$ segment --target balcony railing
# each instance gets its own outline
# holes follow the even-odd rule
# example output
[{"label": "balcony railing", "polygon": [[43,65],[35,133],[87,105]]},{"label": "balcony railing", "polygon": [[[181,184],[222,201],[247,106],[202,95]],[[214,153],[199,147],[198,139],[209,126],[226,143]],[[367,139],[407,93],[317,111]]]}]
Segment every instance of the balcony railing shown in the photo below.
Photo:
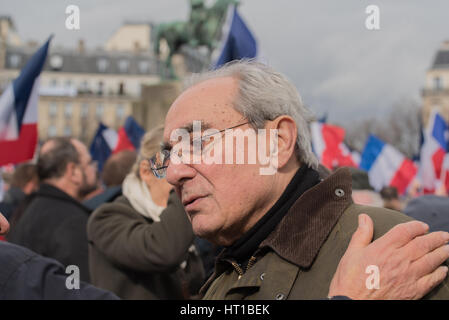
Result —
[{"label": "balcony railing", "polygon": [[449,88],[433,89],[432,89],[425,88],[421,90],[421,94],[423,97],[432,96],[442,96],[449,95]]}]

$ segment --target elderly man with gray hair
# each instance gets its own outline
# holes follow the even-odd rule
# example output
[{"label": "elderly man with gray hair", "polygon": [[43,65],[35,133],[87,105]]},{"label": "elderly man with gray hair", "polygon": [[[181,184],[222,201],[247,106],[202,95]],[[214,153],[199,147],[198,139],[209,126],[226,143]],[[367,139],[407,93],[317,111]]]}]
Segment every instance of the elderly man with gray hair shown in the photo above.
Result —
[{"label": "elderly man with gray hair", "polygon": [[318,161],[312,151],[308,126],[312,116],[304,106],[296,89],[284,76],[266,65],[251,61],[237,61],[219,69],[196,76],[191,84],[173,103],[166,116],[163,149],[150,160],[154,174],[159,177],[165,176],[180,197],[196,234],[226,248],[217,259],[214,273],[201,290],[205,299],[318,299],[341,296],[357,299],[390,299],[421,298],[434,287],[427,297],[449,298],[449,291],[446,282],[435,288],[446,276],[447,266],[440,266],[449,256],[446,244],[449,239],[449,234],[443,232],[425,235],[428,227],[420,222],[407,222],[409,218],[393,211],[354,204],[351,198],[351,176],[348,170],[342,168],[322,181],[317,172]]}]

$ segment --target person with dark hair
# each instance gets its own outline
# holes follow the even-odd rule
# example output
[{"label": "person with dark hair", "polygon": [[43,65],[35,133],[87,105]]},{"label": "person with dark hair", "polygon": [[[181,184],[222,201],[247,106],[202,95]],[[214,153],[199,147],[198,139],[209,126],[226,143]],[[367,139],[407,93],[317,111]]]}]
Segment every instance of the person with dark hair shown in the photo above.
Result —
[{"label": "person with dark hair", "polygon": [[12,226],[11,233],[8,237],[9,241],[26,247],[44,256],[55,259],[66,266],[75,265],[79,268],[81,279],[85,281],[89,280],[86,226],[89,214],[89,210],[80,203],[84,196],[96,188],[97,182],[97,172],[95,163],[92,159],[85,145],[76,139],[66,138],[53,138],[44,143],[40,151],[37,164],[38,174],[41,184],[39,190],[29,198],[29,202],[17,224]]},{"label": "person with dark hair", "polygon": [[100,193],[85,201],[82,203],[92,211],[96,209],[102,204],[111,202],[113,201],[122,194],[122,188],[121,186],[127,175],[131,170],[137,158],[137,152],[129,150],[124,150],[109,157],[104,166],[101,175],[104,187]]},{"label": "person with dark hair", "polygon": [[403,211],[404,206],[400,200],[399,197],[397,188],[392,186],[386,186],[381,189],[380,194],[381,197],[385,208],[394,210],[399,211]]},{"label": "person with dark hair", "polygon": [[17,166],[11,178],[10,187],[5,194],[3,200],[0,204],[0,207],[3,211],[4,216],[9,220],[11,217],[11,215],[24,200],[26,196],[37,190],[38,184],[37,165],[29,163],[24,163]]},{"label": "person with dark hair", "polygon": [[102,177],[103,182],[106,187],[118,186],[122,184],[128,174],[133,166],[137,158],[137,153],[134,151],[128,150],[124,150],[117,153],[108,158],[103,168]]}]

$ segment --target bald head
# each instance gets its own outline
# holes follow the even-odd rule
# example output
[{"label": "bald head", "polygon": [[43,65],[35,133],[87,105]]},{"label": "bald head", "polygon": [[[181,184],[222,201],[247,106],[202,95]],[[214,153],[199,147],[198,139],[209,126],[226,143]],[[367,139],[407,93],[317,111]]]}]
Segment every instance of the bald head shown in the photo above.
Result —
[{"label": "bald head", "polygon": [[83,144],[76,139],[61,137],[57,137],[49,140],[44,143],[39,153],[38,164],[37,162],[39,179],[42,181],[53,178],[60,178],[64,173],[68,163],[72,162],[78,164],[80,160],[79,154],[80,144]]}]

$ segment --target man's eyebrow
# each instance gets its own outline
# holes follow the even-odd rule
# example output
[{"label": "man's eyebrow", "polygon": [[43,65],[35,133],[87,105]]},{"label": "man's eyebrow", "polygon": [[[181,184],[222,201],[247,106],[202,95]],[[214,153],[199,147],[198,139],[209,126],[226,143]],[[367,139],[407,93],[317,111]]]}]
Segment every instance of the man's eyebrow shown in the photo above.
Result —
[{"label": "man's eyebrow", "polygon": [[[189,134],[193,132],[194,126],[194,122],[193,122],[186,125],[176,129],[174,130],[184,130],[188,132]],[[194,120],[201,122],[201,130],[203,131],[212,128],[212,126],[210,123],[203,120]],[[169,150],[169,152],[172,148],[172,146],[170,142],[162,142],[161,145],[161,150]]]},{"label": "man's eyebrow", "polygon": [[[201,122],[201,131],[209,129],[213,126],[211,124],[203,120],[194,120]],[[179,128],[180,129],[186,130],[188,133],[192,133],[194,128],[194,124],[193,122]]]}]

